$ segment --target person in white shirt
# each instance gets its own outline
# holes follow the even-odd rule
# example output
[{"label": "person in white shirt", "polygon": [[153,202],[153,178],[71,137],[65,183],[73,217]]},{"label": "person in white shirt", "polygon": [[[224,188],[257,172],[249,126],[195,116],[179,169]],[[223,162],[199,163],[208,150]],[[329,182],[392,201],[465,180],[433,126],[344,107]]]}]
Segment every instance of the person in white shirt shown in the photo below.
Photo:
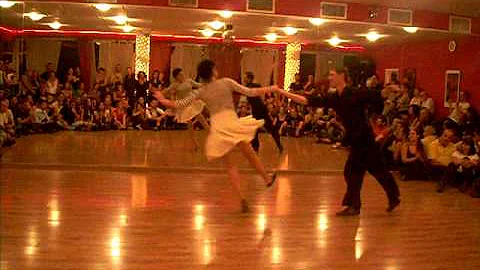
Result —
[{"label": "person in white shirt", "polygon": [[437,138],[436,134],[435,136],[435,131],[433,127],[434,126],[425,126],[424,129],[423,135],[423,139],[421,139],[425,153],[428,159],[432,159],[430,148],[433,141],[435,141]]},{"label": "person in white shirt", "polygon": [[2,100],[0,104],[0,146],[9,146],[14,144],[15,142],[15,124],[13,114],[11,110],[9,108],[9,104],[8,100]]},{"label": "person in white shirt", "polygon": [[441,180],[437,189],[437,192],[443,192],[448,185],[458,186],[462,192],[468,191],[471,186],[473,182],[474,174],[474,169],[479,163],[479,157],[475,149],[474,141],[470,138],[464,139],[459,147],[459,149],[452,153],[452,162],[448,166]]},{"label": "person in white shirt", "polygon": [[147,123],[156,130],[159,130],[163,121],[162,121],[167,115],[164,110],[158,107],[158,100],[155,99],[150,102],[150,106],[148,107],[146,111],[147,117]]},{"label": "person in white shirt", "polygon": [[423,90],[420,94],[421,100],[422,98],[422,103],[421,107],[423,108],[427,108],[430,112],[431,115],[434,115],[435,109],[434,102],[432,98],[431,98],[429,94],[424,91]]}]

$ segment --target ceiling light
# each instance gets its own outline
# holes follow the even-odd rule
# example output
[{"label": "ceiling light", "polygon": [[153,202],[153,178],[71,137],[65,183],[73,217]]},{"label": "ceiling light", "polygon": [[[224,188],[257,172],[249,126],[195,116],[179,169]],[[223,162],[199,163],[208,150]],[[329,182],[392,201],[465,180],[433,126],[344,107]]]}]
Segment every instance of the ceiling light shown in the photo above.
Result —
[{"label": "ceiling light", "polygon": [[44,14],[39,13],[34,11],[33,11],[29,13],[25,13],[24,16],[26,16],[30,18],[30,19],[34,21],[38,21],[47,16]]},{"label": "ceiling light", "polygon": [[334,36],[327,40],[327,41],[331,46],[335,47],[339,45],[340,43],[345,42],[345,40],[341,40],[338,36]]},{"label": "ceiling light", "polygon": [[209,29],[203,29],[199,31],[201,32],[200,33],[205,37],[210,37],[214,35],[216,33],[213,30]]},{"label": "ceiling light", "polygon": [[370,42],[374,42],[381,38],[383,36],[379,34],[375,31],[370,31],[370,32],[365,35],[365,36]]},{"label": "ceiling light", "polygon": [[283,32],[287,35],[293,35],[297,33],[298,31],[298,29],[294,27],[287,26],[287,27],[282,28]]},{"label": "ceiling light", "polygon": [[325,20],[320,18],[311,18],[310,17],[309,22],[312,24],[316,26],[322,25],[324,22],[325,24]]},{"label": "ceiling light", "polygon": [[218,30],[224,27],[225,24],[223,22],[216,20],[215,21],[209,22],[208,25],[215,30]]},{"label": "ceiling light", "polygon": [[106,12],[110,10],[113,7],[109,4],[105,4],[101,3],[99,4],[95,4],[94,7],[100,11],[102,12]]},{"label": "ceiling light", "polygon": [[128,20],[129,18],[127,16],[123,15],[118,15],[110,18],[113,20],[118,24],[125,24]]},{"label": "ceiling light", "polygon": [[53,29],[58,30],[60,27],[61,29],[62,24],[60,22],[56,21],[55,21],[51,23],[46,24]]},{"label": "ceiling light", "polygon": [[5,8],[9,8],[16,4],[15,2],[2,0],[1,2],[0,0],[0,7]]},{"label": "ceiling light", "polygon": [[277,34],[275,33],[269,33],[265,35],[266,40],[270,42],[272,42],[276,41],[277,37]]},{"label": "ceiling light", "polygon": [[233,12],[228,10],[225,10],[220,12],[220,16],[226,19],[231,18],[233,16]]},{"label": "ceiling light", "polygon": [[403,27],[404,31],[408,32],[409,33],[416,33],[418,31],[418,27]]},{"label": "ceiling light", "polygon": [[125,24],[122,28],[123,31],[126,32],[130,32],[134,30],[136,28],[128,24]]}]

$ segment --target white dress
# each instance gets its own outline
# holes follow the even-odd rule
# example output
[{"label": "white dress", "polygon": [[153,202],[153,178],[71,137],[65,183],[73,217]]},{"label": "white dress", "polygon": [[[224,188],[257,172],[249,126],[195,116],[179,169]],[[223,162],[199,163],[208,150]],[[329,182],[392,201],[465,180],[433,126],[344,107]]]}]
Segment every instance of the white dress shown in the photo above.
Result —
[{"label": "white dress", "polygon": [[[205,104],[202,100],[195,100],[188,106],[184,108],[177,108],[175,114],[176,121],[180,123],[186,123],[197,116],[204,110]],[[172,90],[176,91],[176,96],[177,100],[183,99],[189,96],[192,92],[193,88],[198,88],[202,85],[190,79],[189,79],[184,82],[180,83],[174,83],[170,86],[168,90]]]},{"label": "white dress", "polygon": [[193,90],[189,96],[176,102],[177,108],[185,108],[191,104],[196,100],[200,100],[204,101],[209,109],[211,116],[211,127],[206,141],[206,145],[205,149],[207,158],[209,160],[222,157],[226,154],[240,142],[249,142],[253,139],[258,128],[263,127],[264,120],[257,120],[250,116],[239,118],[234,110],[233,97],[232,95],[234,91],[247,96],[257,96],[257,90],[244,87],[233,80],[228,78],[223,78],[201,86],[202,88]]}]

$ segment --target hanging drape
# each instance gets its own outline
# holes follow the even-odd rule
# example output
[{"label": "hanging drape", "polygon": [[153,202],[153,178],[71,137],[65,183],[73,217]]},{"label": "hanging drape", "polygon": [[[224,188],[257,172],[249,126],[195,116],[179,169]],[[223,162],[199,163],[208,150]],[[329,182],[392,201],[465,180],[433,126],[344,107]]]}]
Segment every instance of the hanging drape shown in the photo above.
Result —
[{"label": "hanging drape", "polygon": [[92,71],[95,67],[94,44],[93,40],[86,38],[80,38],[78,41],[80,60],[81,80],[84,84],[87,91],[89,90],[93,80],[92,75]]},{"label": "hanging drape", "polygon": [[62,41],[58,39],[46,38],[27,38],[26,41],[27,63],[27,68],[38,71],[40,73],[45,71],[45,67],[47,63],[52,63],[55,68],[57,67],[59,58]]},{"label": "hanging drape", "polygon": [[186,78],[190,78],[195,79],[196,75],[196,70],[199,62],[207,57],[207,47],[203,45],[189,44],[174,44],[174,49],[171,58],[171,65],[170,70],[172,71],[176,68],[182,68]]},{"label": "hanging drape", "polygon": [[150,47],[151,52],[150,55],[150,75],[152,75],[154,70],[158,70],[166,75],[168,75],[170,71],[170,62],[173,49],[170,43],[160,42],[153,42],[152,40]]},{"label": "hanging drape", "polygon": [[113,73],[116,65],[119,64],[121,67],[122,73],[126,73],[126,67],[133,67],[132,65],[134,57],[134,43],[131,41],[117,41],[103,40],[98,42],[100,43],[99,50],[99,67],[102,67],[106,69],[107,76]]},{"label": "hanging drape", "polygon": [[[276,68],[275,61],[276,63],[276,50],[269,49],[251,48],[242,49],[241,69],[243,75],[246,72],[252,72],[255,77],[255,82],[260,84],[264,86],[270,85],[272,80],[272,76]],[[275,77],[273,83],[276,81]]]},{"label": "hanging drape", "polygon": [[240,48],[234,46],[222,44],[213,44],[208,46],[208,52],[209,58],[215,62],[219,77],[228,77],[233,79],[239,82],[241,81],[241,57]]}]

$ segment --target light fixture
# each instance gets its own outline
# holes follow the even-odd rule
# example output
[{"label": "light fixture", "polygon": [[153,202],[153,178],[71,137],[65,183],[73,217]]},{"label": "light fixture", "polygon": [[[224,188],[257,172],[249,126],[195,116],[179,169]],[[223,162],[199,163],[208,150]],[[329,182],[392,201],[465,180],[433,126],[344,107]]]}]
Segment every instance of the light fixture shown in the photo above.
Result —
[{"label": "light fixture", "polygon": [[266,40],[270,42],[272,42],[276,41],[277,37],[277,34],[275,33],[269,33],[265,35]]},{"label": "light fixture", "polygon": [[309,22],[312,24],[316,26],[322,25],[324,22],[325,24],[325,20],[320,18],[311,18],[310,17]]},{"label": "light fixture", "polygon": [[382,37],[384,36],[379,34],[375,31],[370,31],[370,32],[365,35],[365,36],[370,42],[374,42],[381,38]]},{"label": "light fixture", "polygon": [[224,27],[225,24],[223,22],[216,20],[215,21],[209,22],[208,25],[215,30],[218,30]]},{"label": "light fixture", "polygon": [[282,28],[283,32],[287,35],[295,35],[298,31],[298,29],[294,27],[287,26],[287,27]]},{"label": "light fixture", "polygon": [[99,4],[95,4],[94,7],[100,11],[102,12],[106,12],[110,10],[112,7],[112,5],[108,4],[101,3]]},{"label": "light fixture", "polygon": [[228,10],[223,10],[225,11],[221,11],[220,14],[221,17],[227,19],[232,17],[233,16],[233,12]]},{"label": "light fixture", "polygon": [[133,30],[136,28],[128,24],[125,24],[122,28],[123,31],[128,33],[129,32],[133,31]]},{"label": "light fixture", "polygon": [[416,33],[418,31],[418,27],[403,27],[403,30],[409,33]]},{"label": "light fixture", "polygon": [[30,18],[30,19],[34,21],[38,21],[44,18],[45,17],[47,16],[44,14],[39,13],[35,11],[33,11],[29,13],[24,13],[24,16],[26,16]]},{"label": "light fixture", "polygon": [[16,4],[16,2],[2,0],[1,2],[0,0],[0,7],[5,8],[9,8]]},{"label": "light fixture", "polygon": [[200,30],[200,33],[205,37],[210,37],[214,35],[216,33],[212,30],[207,28],[208,29],[204,29]]},{"label": "light fixture", "polygon": [[331,46],[336,47],[341,43],[347,41],[341,39],[337,36],[334,36],[330,38],[331,39],[326,40]]},{"label": "light fixture", "polygon": [[61,22],[55,21],[51,23],[46,24],[51,28],[57,30],[62,27],[62,24],[60,23]]},{"label": "light fixture", "polygon": [[110,18],[113,20],[118,24],[125,24],[128,20],[129,18],[125,15],[121,14],[123,15],[118,15]]}]

